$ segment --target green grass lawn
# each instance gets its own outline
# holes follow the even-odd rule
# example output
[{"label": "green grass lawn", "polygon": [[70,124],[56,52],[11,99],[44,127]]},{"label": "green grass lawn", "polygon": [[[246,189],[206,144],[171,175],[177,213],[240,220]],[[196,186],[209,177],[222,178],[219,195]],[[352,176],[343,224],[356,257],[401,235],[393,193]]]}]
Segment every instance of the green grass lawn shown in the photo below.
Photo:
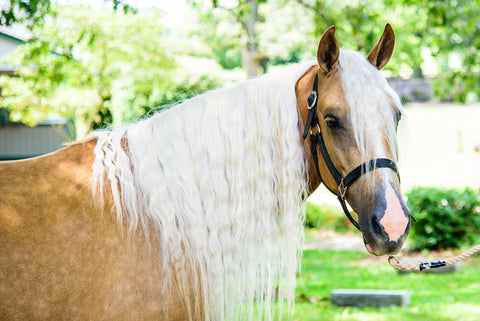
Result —
[{"label": "green grass lawn", "polygon": [[[480,320],[480,256],[475,256],[468,265],[464,263],[462,273],[448,274],[432,274],[412,273],[400,275],[387,264],[368,261],[370,255],[359,252],[345,251],[309,250],[304,252],[302,263],[302,273],[297,279],[296,304],[294,320],[389,320],[434,320],[438,321],[449,320]],[[407,290],[411,292],[411,304],[407,307],[361,308],[333,306],[330,302],[330,292],[335,289],[374,289]]]}]

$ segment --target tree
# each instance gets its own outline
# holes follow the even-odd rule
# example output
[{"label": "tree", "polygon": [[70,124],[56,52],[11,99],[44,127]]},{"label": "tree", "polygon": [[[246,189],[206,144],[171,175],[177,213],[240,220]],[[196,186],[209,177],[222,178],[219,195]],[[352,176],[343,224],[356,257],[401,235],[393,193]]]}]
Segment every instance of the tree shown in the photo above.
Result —
[{"label": "tree", "polygon": [[315,59],[316,50],[318,46],[319,37],[312,32],[313,13],[303,7],[294,1],[276,0],[270,0],[260,6],[260,15],[266,18],[262,22],[258,23],[257,30],[259,46],[263,55],[268,61],[268,68],[278,65],[282,65],[290,63],[297,63],[301,61]]},{"label": "tree", "polygon": [[428,0],[402,0],[401,5],[413,6],[417,8],[418,13],[422,14],[428,27],[418,31],[424,45],[428,45],[441,68],[441,72],[434,86],[436,96],[446,100],[454,100],[458,102],[480,100],[480,57],[478,53],[480,49],[480,25],[478,21],[480,14],[480,0],[460,0],[454,1]]},{"label": "tree", "polygon": [[50,7],[50,0],[9,0],[8,3],[3,2],[0,8],[0,25],[4,25],[8,26],[14,23],[20,22],[21,23],[26,23],[32,25],[38,22],[42,19],[48,11]]},{"label": "tree", "polygon": [[421,47],[416,36],[418,28],[422,28],[426,25],[418,16],[416,10],[408,7],[393,7],[382,1],[374,0],[352,1],[344,2],[324,0],[297,0],[295,1],[310,11],[314,34],[318,39],[329,26],[335,25],[339,34],[344,34],[342,44],[343,48],[365,52],[369,52],[377,42],[387,22],[392,23],[396,32],[396,52],[391,63],[385,68],[395,74],[402,69],[408,69],[412,70],[419,69],[423,61],[421,55]]},{"label": "tree", "polygon": [[[279,64],[299,61],[308,57],[312,58],[312,54],[315,50],[315,46],[323,31],[333,24],[337,26],[338,33],[342,35],[342,47],[367,52],[373,47],[387,22],[392,23],[397,31],[396,55],[386,69],[395,75],[400,71],[421,74],[420,67],[423,62],[421,52],[420,40],[417,36],[419,28],[425,27],[425,21],[418,21],[418,16],[415,8],[401,7],[390,7],[383,1],[370,0],[342,2],[330,0],[269,0],[257,2],[257,7],[255,27],[256,69],[264,70],[269,66]],[[196,0],[197,7],[209,8],[203,11],[203,24],[197,27],[199,36],[204,38],[206,43],[219,53],[215,55],[219,62],[223,59],[222,54],[229,53],[229,57],[236,56],[231,54],[235,50],[242,51],[245,58],[245,37],[242,38],[241,33],[246,34],[246,27],[239,22],[238,16],[243,17],[241,13],[242,4],[247,9],[247,1],[238,1],[234,7],[221,6],[224,1]],[[228,34],[224,31],[226,23],[240,25],[239,31]],[[235,45],[235,41],[242,44],[243,49],[239,49]]]},{"label": "tree", "polygon": [[440,69],[440,73],[434,80],[434,95],[443,100],[452,100],[462,103],[469,101],[478,101],[480,97],[480,59],[478,53],[480,45],[478,18],[480,14],[480,0],[459,0],[455,1],[433,0],[384,0],[390,8],[409,8],[414,11],[415,18],[402,25],[412,31],[411,35],[420,48],[428,48]]},{"label": "tree", "polygon": [[[263,58],[260,54],[258,48],[258,43],[256,27],[257,23],[262,20],[259,14],[259,5],[266,2],[266,0],[238,0],[236,6],[230,7],[223,4],[223,1],[215,0],[207,0],[207,3],[210,3],[212,8],[221,8],[228,11],[234,20],[241,25],[241,38],[240,38],[242,58],[242,66],[245,71],[247,78],[258,76],[258,71],[263,62]],[[190,3],[197,7],[200,7],[206,4],[205,0],[189,0]]]},{"label": "tree", "polygon": [[93,128],[105,122],[112,122],[117,125],[138,118],[150,110],[164,103],[172,102],[176,98],[171,92],[180,91],[183,99],[186,95],[182,90],[189,87],[201,91],[215,86],[216,82],[209,78],[196,78],[193,83],[186,77],[174,77],[174,72],[178,72],[178,67],[162,42],[165,37],[163,30],[159,23],[160,14],[152,11],[146,15],[119,12],[113,13],[109,10],[98,10],[94,11],[78,6],[53,8],[51,17],[33,28],[33,39],[21,46],[10,57],[10,64],[18,66],[17,77],[1,76],[0,81],[3,97],[0,102],[11,111],[11,118],[33,125],[54,114],[73,120],[76,139],[81,138]]},{"label": "tree", "polygon": [[[0,7],[0,25],[9,26],[15,23],[22,23],[31,27],[40,22],[49,11],[51,6],[51,0],[7,0],[7,3],[3,2]],[[124,13],[131,12],[135,12],[135,8],[130,5],[124,0],[103,0],[107,3],[111,3],[114,11],[123,11]]]},{"label": "tree", "polygon": [[258,9],[259,3],[264,1],[256,0],[246,0],[238,4],[236,16],[242,27],[242,36],[241,40],[242,48],[242,64],[248,78],[254,77],[258,75],[258,70],[261,64],[261,58],[258,51],[258,43],[256,29],[256,24],[260,21],[260,17],[258,13]]},{"label": "tree", "polygon": [[[188,23],[180,24],[179,27],[172,31],[172,37],[176,38],[176,45],[182,47],[184,53],[190,56],[197,57],[203,57],[215,60],[224,70],[232,70],[242,67],[242,60],[240,40],[241,26],[237,23],[231,21],[231,14],[226,10],[218,9],[204,11],[194,10],[188,14]],[[182,45],[182,41],[186,41],[188,45]]]}]

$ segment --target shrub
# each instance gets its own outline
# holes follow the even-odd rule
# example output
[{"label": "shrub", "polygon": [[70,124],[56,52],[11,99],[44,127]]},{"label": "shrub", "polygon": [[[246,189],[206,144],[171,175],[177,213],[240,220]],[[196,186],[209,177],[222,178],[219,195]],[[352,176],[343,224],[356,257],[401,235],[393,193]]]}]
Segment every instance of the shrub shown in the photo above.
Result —
[{"label": "shrub", "polygon": [[410,236],[411,246],[411,250],[420,250],[427,249],[432,250],[464,247],[480,241],[480,191],[467,188],[463,190],[418,187],[411,190],[407,195],[407,205],[416,219],[416,223],[412,221],[412,231]]},{"label": "shrub", "polygon": [[318,205],[313,203],[307,202],[306,205],[306,209],[305,226],[309,228],[322,228],[336,231],[337,232],[346,232],[352,229],[353,231],[353,227],[340,209],[334,206],[328,204]]}]

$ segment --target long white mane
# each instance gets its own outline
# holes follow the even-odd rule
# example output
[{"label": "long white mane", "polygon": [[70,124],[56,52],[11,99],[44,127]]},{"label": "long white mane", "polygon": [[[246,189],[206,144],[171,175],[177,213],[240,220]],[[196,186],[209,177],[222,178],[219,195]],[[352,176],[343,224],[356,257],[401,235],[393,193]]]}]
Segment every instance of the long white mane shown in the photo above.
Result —
[{"label": "long white mane", "polygon": [[[256,315],[257,319],[272,320],[274,316],[273,302],[279,297],[279,314],[291,314],[293,310],[295,279],[300,245],[303,239],[302,204],[306,191],[306,159],[299,132],[299,118],[294,87],[297,80],[312,64],[289,66],[281,71],[239,84],[234,87],[215,91],[196,97],[151,118],[118,130],[93,133],[98,140],[92,180],[95,190],[101,193],[107,183],[112,191],[119,223],[127,225],[130,231],[142,231],[149,240],[158,240],[158,249],[163,257],[163,268],[170,279],[175,281],[188,306],[197,307],[190,311],[192,318],[198,311],[205,310],[205,320],[250,320]],[[190,287],[197,289],[192,294]]]}]

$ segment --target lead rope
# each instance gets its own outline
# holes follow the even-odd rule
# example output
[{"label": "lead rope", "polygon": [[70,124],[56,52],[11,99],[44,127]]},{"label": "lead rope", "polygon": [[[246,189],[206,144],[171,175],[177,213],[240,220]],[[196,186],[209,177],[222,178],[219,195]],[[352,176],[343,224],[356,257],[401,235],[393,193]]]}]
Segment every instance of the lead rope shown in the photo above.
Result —
[{"label": "lead rope", "polygon": [[388,259],[389,264],[396,270],[407,271],[409,272],[420,271],[437,268],[450,265],[457,263],[478,252],[480,252],[480,244],[464,252],[457,256],[444,260],[433,260],[425,262],[401,262],[395,255],[390,255]]}]

